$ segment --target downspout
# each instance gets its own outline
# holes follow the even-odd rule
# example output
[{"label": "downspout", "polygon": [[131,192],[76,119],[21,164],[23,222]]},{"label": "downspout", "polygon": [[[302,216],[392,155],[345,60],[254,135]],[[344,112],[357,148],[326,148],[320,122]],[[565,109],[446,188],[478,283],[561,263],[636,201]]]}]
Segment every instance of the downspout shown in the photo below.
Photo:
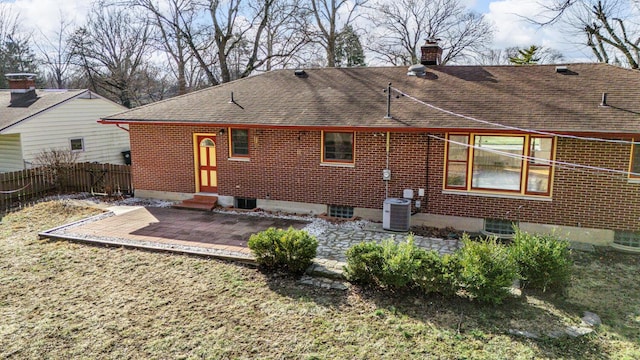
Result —
[{"label": "downspout", "polygon": [[[390,155],[390,133],[391,132],[387,131],[386,136],[386,169],[389,169]],[[389,189],[389,181],[385,181],[385,199],[389,198],[388,197]]]},{"label": "downspout", "polygon": [[425,191],[424,197],[422,200],[422,208],[423,210],[427,210],[426,212],[428,212],[427,206],[428,206],[429,191],[429,166],[430,144],[430,135],[429,137],[427,133],[427,142],[426,161],[426,165],[425,178],[426,176]]}]

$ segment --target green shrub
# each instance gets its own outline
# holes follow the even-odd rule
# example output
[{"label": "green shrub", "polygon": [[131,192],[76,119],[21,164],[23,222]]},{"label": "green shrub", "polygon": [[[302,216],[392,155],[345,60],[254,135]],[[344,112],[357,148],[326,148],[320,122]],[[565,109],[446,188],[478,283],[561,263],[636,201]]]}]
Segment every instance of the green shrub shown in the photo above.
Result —
[{"label": "green shrub", "polygon": [[462,240],[464,245],[456,254],[460,265],[459,280],[467,292],[480,301],[498,304],[502,302],[509,294],[509,288],[513,283],[517,276],[517,266],[515,261],[506,247],[498,243],[495,237],[488,238],[480,241],[471,241],[468,235],[464,234]]},{"label": "green shrub", "polygon": [[359,283],[379,286],[396,289],[409,288],[417,288],[426,293],[434,292],[451,295],[456,292],[457,259],[449,255],[441,256],[436,251],[428,251],[414,246],[413,237],[409,236],[408,241],[397,244],[392,240],[386,240],[379,244],[375,242],[366,242],[355,245],[347,250],[347,266],[345,266],[345,274],[348,280]]},{"label": "green shrub", "polygon": [[366,242],[355,245],[347,250],[347,264],[345,267],[345,274],[348,280],[363,284],[368,284],[397,289],[411,287],[415,285],[414,280],[417,269],[420,265],[420,260],[424,251],[416,247],[413,242],[413,237],[410,235],[406,242],[398,244],[390,239],[385,240],[380,244],[373,242]]},{"label": "green shrub", "polygon": [[266,230],[251,236],[248,242],[248,246],[254,254],[258,263],[262,266],[269,269],[282,269],[296,274],[304,272],[310,265],[316,254],[318,243],[315,237],[302,230],[297,230],[291,227],[287,230],[272,228]]},{"label": "green shrub", "polygon": [[384,262],[383,251],[383,247],[379,244],[375,242],[363,242],[350,247],[346,252],[347,264],[344,269],[346,278],[351,282],[370,285],[379,285],[379,278],[381,274]]},{"label": "green shrub", "polygon": [[424,250],[417,248],[414,244],[413,236],[410,235],[406,241],[398,244],[390,239],[383,241],[382,245],[383,253],[383,257],[382,270],[379,278],[380,284],[387,287],[399,289],[413,286],[413,282]]},{"label": "green shrub", "polygon": [[513,242],[510,248],[512,255],[517,263],[521,280],[522,287],[528,287],[545,291],[550,288],[562,288],[569,284],[571,276],[571,263],[569,245],[567,241],[561,240],[552,235],[546,235],[530,234],[522,231],[516,228]]},{"label": "green shrub", "polygon": [[441,255],[435,251],[431,251],[421,250],[416,256],[419,262],[414,275],[414,283],[423,293],[439,293],[446,296],[454,296],[458,289],[457,275],[459,272],[459,263],[457,257],[447,254]]}]

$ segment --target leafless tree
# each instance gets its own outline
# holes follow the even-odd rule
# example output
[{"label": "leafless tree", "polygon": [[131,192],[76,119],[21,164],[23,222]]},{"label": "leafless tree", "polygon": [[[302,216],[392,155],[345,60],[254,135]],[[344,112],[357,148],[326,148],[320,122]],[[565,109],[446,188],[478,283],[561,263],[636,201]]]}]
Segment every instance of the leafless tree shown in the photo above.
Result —
[{"label": "leafless tree", "polygon": [[41,42],[36,44],[42,64],[45,68],[47,85],[54,88],[63,89],[66,87],[67,79],[69,70],[72,65],[71,59],[73,54],[72,45],[69,39],[72,33],[73,24],[69,21],[60,12],[60,18],[57,29],[51,38],[40,30]]},{"label": "leafless tree", "polygon": [[397,65],[411,65],[419,62],[420,56],[420,47],[426,39],[438,39],[444,51],[442,60],[442,64],[449,62],[461,61],[475,53],[482,51],[492,41],[493,31],[491,26],[481,15],[468,10],[457,0],[398,0],[393,2],[385,1],[378,1],[372,6],[373,12],[369,14],[369,18],[381,32],[375,34],[370,38],[368,49],[378,54],[379,59]]},{"label": "leafless tree", "polygon": [[310,13],[302,5],[302,0],[277,0],[272,7],[272,10],[268,16],[260,51],[261,57],[266,60],[263,64],[261,70],[269,71],[273,69],[285,67],[291,63],[302,63],[306,62],[302,55],[302,48],[309,44],[311,40],[308,32],[303,30],[309,28]]},{"label": "leafless tree", "polygon": [[20,26],[20,17],[19,13],[13,11],[9,4],[4,3],[0,3],[0,89],[8,86],[4,74],[12,72],[36,72],[37,68],[37,62],[34,54],[32,50],[31,34]]},{"label": "leafless tree", "polygon": [[366,5],[369,0],[309,0],[311,13],[315,21],[315,26],[317,29],[312,35],[315,40],[325,49],[327,66],[330,67],[335,67],[336,53],[336,45],[340,31],[347,25],[351,25],[359,15],[359,10]]},{"label": "leafless tree", "polygon": [[133,83],[140,70],[145,64],[149,46],[149,31],[150,27],[147,21],[135,17],[129,10],[110,6],[104,7],[97,5],[91,12],[86,24],[78,28],[71,37],[74,58],[89,80],[91,88],[95,91],[115,99],[125,107],[132,107],[135,97],[132,93]]},{"label": "leafless tree", "polygon": [[[165,0],[161,2],[154,0],[131,0],[122,2],[115,2],[114,5],[125,6],[133,6],[143,9],[154,28],[151,37],[158,46],[167,56],[170,61],[170,68],[176,79],[178,86],[178,94],[184,94],[191,89],[189,79],[196,77],[189,71],[203,72],[212,84],[217,80],[211,68],[215,64],[211,55],[212,42],[203,26],[199,25],[197,17],[201,15],[202,6],[194,0]],[[199,64],[200,69],[194,69],[192,65],[194,60]]]},{"label": "leafless tree", "polygon": [[[520,48],[516,47],[510,47],[503,49],[489,49],[473,56],[472,63],[480,65],[511,65],[510,58],[518,56]],[[558,50],[546,47],[537,46],[537,50],[536,55],[538,59],[538,64],[552,64],[564,61],[564,56]]]},{"label": "leafless tree", "polygon": [[[297,0],[208,0],[204,1],[190,0],[166,0],[161,4],[156,0],[131,0],[127,3],[143,8],[152,14],[159,29],[165,46],[178,67],[178,78],[180,83],[183,76],[185,87],[189,78],[197,80],[201,73],[205,75],[210,85],[214,85],[247,76],[260,68],[271,69],[276,63],[286,63],[308,41],[304,32],[294,31],[300,29],[299,23],[305,21]],[[194,73],[186,74],[186,69],[198,70]],[[189,65],[198,64],[197,68]]]},{"label": "leafless tree", "polygon": [[583,36],[584,42],[591,50],[597,60],[605,63],[618,62],[635,69],[639,69],[640,59],[640,29],[639,20],[640,2],[636,0],[629,1],[611,0],[555,0],[552,4],[546,7],[546,11],[540,14],[534,19],[528,19],[543,26],[559,22],[567,24],[573,27]]}]

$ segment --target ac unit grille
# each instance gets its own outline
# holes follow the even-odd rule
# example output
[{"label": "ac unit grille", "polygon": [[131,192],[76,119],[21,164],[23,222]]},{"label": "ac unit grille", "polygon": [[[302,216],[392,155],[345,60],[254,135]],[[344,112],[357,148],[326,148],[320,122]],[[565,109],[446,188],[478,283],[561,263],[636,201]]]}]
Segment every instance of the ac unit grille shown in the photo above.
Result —
[{"label": "ac unit grille", "polygon": [[383,229],[395,231],[408,231],[410,228],[411,206],[411,201],[407,199],[400,199],[390,198],[385,200],[383,207]]}]

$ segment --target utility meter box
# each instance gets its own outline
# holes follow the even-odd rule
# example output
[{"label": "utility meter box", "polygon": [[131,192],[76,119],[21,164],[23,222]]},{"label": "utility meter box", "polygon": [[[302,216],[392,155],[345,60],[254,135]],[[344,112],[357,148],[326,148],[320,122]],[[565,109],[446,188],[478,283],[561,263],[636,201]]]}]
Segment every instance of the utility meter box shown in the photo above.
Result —
[{"label": "utility meter box", "polygon": [[382,173],[382,177],[384,181],[388,181],[391,180],[391,170],[389,169],[383,169]]}]

